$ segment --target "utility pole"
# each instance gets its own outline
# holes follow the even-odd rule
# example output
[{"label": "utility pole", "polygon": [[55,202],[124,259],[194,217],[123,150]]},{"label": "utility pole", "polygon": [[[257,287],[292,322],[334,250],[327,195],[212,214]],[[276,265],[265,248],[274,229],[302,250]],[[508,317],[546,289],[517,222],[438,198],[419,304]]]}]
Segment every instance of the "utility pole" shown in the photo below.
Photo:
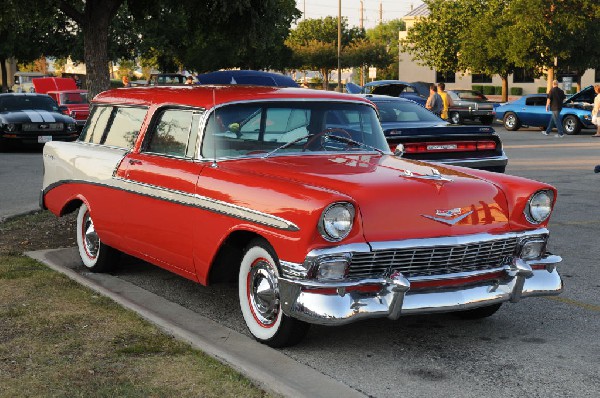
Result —
[{"label": "utility pole", "polygon": [[382,14],[383,16],[382,7],[382,1],[380,1],[379,6],[379,24],[382,24],[382,19],[383,21]]},{"label": "utility pole", "polygon": [[338,68],[338,91],[342,93],[341,74],[341,0],[338,0],[338,50],[337,54]]},{"label": "utility pole", "polygon": [[[360,2],[360,25],[361,31],[364,27],[364,1],[362,0]],[[360,65],[360,84],[362,87],[365,83],[365,71],[364,66]]]},{"label": "utility pole", "polygon": [[306,0],[304,0],[303,3],[303,20],[306,20]]}]

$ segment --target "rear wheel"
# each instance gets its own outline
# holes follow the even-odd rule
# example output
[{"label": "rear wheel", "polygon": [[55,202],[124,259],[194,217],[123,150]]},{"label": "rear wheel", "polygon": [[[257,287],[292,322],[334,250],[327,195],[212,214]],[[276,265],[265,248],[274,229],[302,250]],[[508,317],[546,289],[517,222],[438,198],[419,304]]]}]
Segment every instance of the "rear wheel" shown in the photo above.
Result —
[{"label": "rear wheel", "polygon": [[281,309],[278,281],[279,281],[278,261],[275,253],[271,246],[264,239],[258,238],[250,242],[243,256],[240,267],[238,283],[239,299],[243,317],[250,332],[256,340],[272,347],[283,347],[297,344],[308,332],[309,324],[290,317],[284,314]]},{"label": "rear wheel", "polygon": [[572,115],[566,115],[563,120],[563,124],[564,132],[569,135],[574,135],[578,134],[581,130],[581,125],[576,117]]},{"label": "rear wheel", "polygon": [[503,123],[506,130],[513,131],[515,131],[519,129],[521,124],[516,114],[512,112],[507,112],[509,113],[506,113],[503,119]]},{"label": "rear wheel", "polygon": [[449,113],[449,120],[454,124],[461,124],[463,123],[463,119],[459,112],[454,111]]},{"label": "rear wheel", "polygon": [[79,210],[77,218],[77,243],[80,256],[84,264],[90,271],[99,273],[103,272],[107,272],[115,268],[120,258],[120,252],[117,250],[101,242],[100,238],[97,234],[90,212],[86,204],[82,204]]},{"label": "rear wheel", "polygon": [[497,312],[501,308],[502,303],[498,303],[493,305],[481,307],[463,311],[458,311],[453,314],[460,318],[465,319],[469,319],[471,320],[485,318],[491,316]]}]

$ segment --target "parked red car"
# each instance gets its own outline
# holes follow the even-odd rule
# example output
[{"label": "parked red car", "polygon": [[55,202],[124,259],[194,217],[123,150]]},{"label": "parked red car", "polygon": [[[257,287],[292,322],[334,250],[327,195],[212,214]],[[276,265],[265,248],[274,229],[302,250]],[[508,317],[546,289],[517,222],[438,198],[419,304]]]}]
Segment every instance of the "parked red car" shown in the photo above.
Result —
[{"label": "parked red car", "polygon": [[58,216],[77,211],[77,245],[84,267],[93,272],[105,272],[118,265],[119,253],[127,253],[205,285],[221,281],[237,281],[241,311],[251,334],[259,341],[277,347],[294,344],[303,338],[310,324],[336,325],[382,316],[394,320],[405,314],[452,312],[469,319],[491,316],[505,302],[516,302],[525,297],[560,294],[563,285],[555,266],[562,258],[547,251],[548,232],[546,228],[556,197],[556,189],[546,184],[508,175],[457,167],[437,165],[395,157],[389,150],[373,103],[357,96],[296,88],[203,85],[199,86],[115,89],[96,96],[91,115],[77,143],[51,142],[45,145],[42,205]]},{"label": "parked red car", "polygon": [[55,100],[60,107],[61,112],[72,117],[76,122],[80,129],[82,129],[89,115],[89,103],[87,90],[78,89],[74,79],[68,78],[45,77],[43,78],[33,78],[33,84],[35,88],[35,92],[47,94]]}]

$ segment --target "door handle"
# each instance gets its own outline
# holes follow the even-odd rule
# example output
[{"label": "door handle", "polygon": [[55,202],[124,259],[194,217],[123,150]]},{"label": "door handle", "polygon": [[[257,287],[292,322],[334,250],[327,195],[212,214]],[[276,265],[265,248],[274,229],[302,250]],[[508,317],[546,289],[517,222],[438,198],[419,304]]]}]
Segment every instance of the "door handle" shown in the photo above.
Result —
[{"label": "door handle", "polygon": [[129,164],[132,165],[142,165],[142,161],[134,159],[129,159]]}]

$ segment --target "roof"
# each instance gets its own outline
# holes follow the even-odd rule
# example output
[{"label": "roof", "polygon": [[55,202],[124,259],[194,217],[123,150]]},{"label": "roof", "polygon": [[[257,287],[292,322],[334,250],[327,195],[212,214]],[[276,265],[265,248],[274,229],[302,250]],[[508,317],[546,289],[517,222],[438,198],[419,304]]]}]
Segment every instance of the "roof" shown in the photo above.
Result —
[{"label": "roof", "polygon": [[379,80],[375,81],[369,82],[364,85],[366,87],[374,86],[378,86],[394,84],[410,86],[412,86],[412,84],[404,81],[396,80]]},{"label": "roof", "polygon": [[200,84],[247,84],[267,86],[292,87],[298,87],[298,85],[291,77],[276,73],[251,70],[225,70],[198,75],[197,78]]},{"label": "roof", "polygon": [[188,86],[167,86],[120,88],[102,92],[93,99],[93,103],[114,103],[147,106],[169,104],[185,105],[208,109],[218,105],[234,102],[260,100],[264,101],[285,99],[290,100],[330,100],[349,101],[369,103],[370,102],[352,95],[328,91],[306,89],[302,88],[288,88],[242,85],[190,85]]},{"label": "roof", "polygon": [[407,14],[406,13],[405,17],[425,17],[429,16],[430,12],[430,11],[425,3],[424,5],[424,3],[419,6],[413,9]]}]

